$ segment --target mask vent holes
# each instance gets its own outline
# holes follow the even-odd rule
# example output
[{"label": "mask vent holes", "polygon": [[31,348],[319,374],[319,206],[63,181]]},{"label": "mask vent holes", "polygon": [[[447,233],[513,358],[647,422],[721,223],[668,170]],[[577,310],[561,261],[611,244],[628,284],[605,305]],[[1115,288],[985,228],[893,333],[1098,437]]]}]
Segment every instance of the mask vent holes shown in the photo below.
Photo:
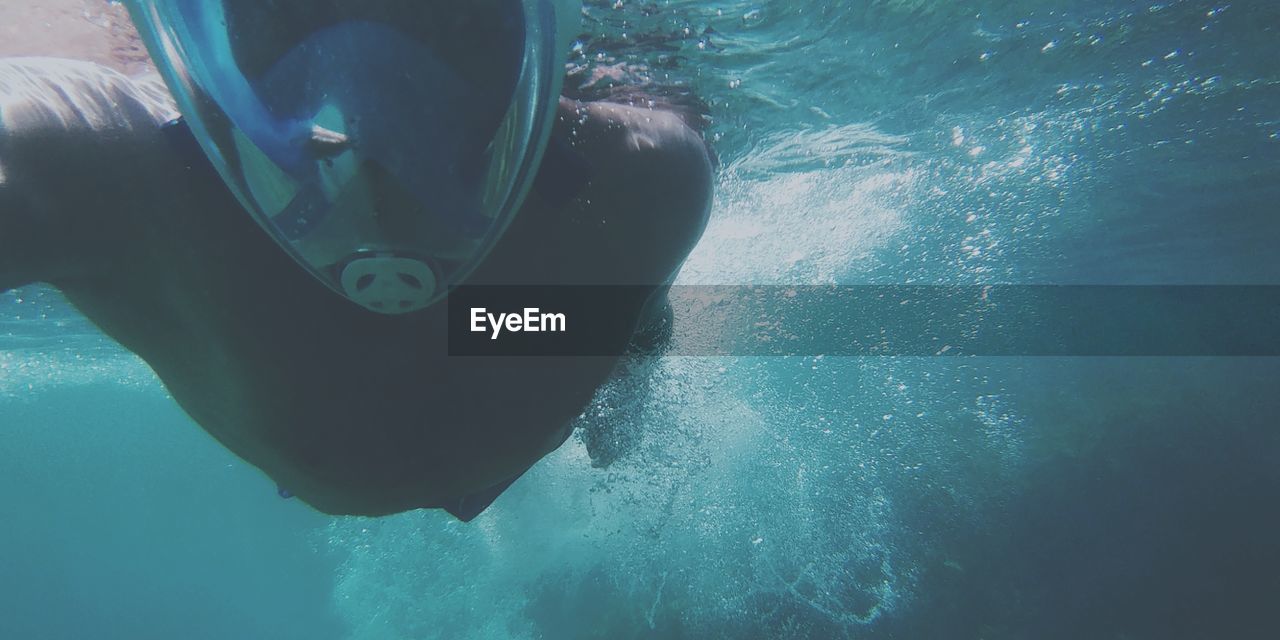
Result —
[{"label": "mask vent holes", "polygon": [[389,314],[409,312],[426,307],[433,299],[437,286],[435,274],[427,264],[410,258],[370,256],[356,258],[347,263],[342,270],[340,280],[343,293],[353,301],[372,311]]},{"label": "mask vent holes", "polygon": [[419,279],[410,273],[400,272],[397,275],[404,284],[415,289],[423,289],[423,284]]}]

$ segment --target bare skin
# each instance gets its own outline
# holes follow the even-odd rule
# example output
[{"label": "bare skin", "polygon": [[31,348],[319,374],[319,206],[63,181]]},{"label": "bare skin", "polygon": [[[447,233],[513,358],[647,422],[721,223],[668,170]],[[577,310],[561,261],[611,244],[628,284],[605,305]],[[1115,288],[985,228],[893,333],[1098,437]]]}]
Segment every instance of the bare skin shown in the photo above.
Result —
[{"label": "bare skin", "polygon": [[[190,416],[224,445],[317,509],[330,514],[380,515],[444,504],[516,476],[563,442],[574,419],[615,366],[617,358],[449,358],[442,305],[401,317],[370,313],[336,296],[284,255],[204,167],[189,167],[158,127],[168,112],[154,85],[141,85],[97,66],[76,65],[33,84],[13,80],[33,75],[20,61],[0,61],[0,290],[39,281],[52,284],[109,335],[146,360]],[[672,113],[606,103],[582,103],[561,99],[554,137],[570,142],[590,168],[588,182],[569,205],[551,206],[535,192],[471,282],[481,284],[660,284],[669,281],[700,236],[710,204],[712,164],[701,138]],[[640,324],[646,299],[616,308],[632,331]],[[630,331],[615,336],[620,346],[630,340]]]}]

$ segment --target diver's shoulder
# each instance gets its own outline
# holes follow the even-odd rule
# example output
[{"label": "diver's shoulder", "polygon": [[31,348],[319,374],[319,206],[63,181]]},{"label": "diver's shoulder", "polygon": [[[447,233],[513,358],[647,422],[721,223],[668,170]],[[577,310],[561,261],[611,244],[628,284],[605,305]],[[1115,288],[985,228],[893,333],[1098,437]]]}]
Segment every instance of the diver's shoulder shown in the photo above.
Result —
[{"label": "diver's shoulder", "polygon": [[26,131],[46,131],[53,129],[72,131],[95,131],[150,128],[176,116],[176,107],[158,77],[131,78],[114,70],[92,62],[48,57],[0,58],[0,130],[9,135]]},{"label": "diver's shoulder", "polygon": [[642,238],[663,238],[662,243],[649,243],[645,256],[654,261],[662,277],[666,277],[682,262],[705,228],[710,209],[714,180],[715,160],[701,133],[674,110],[606,101],[582,102],[561,98],[561,120],[571,145],[583,155],[591,169],[589,200],[598,210],[608,212],[613,232],[632,242],[643,242]]},{"label": "diver's shoulder", "polygon": [[653,207],[701,207],[710,195],[716,161],[701,133],[689,125],[680,114],[672,110],[606,101],[585,102],[562,98],[560,105],[560,123],[572,145],[587,156],[593,166],[596,179],[614,183],[612,187],[649,202]]},{"label": "diver's shoulder", "polygon": [[572,137],[579,140],[598,141],[621,146],[622,150],[632,152],[649,152],[665,154],[689,154],[706,160],[709,165],[715,164],[702,134],[689,125],[684,117],[676,110],[608,101],[582,101],[560,98],[560,117],[570,128]]}]

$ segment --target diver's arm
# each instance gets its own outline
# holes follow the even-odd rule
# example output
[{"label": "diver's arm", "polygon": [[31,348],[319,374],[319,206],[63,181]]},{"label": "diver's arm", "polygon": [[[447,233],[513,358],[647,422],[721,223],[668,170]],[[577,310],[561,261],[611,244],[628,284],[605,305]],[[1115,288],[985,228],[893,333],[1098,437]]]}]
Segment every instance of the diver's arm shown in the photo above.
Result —
[{"label": "diver's arm", "polygon": [[617,281],[651,285],[662,284],[644,305],[627,353],[653,355],[661,353],[671,337],[675,321],[668,298],[668,287],[705,229],[711,204],[714,164],[713,154],[700,133],[690,126],[677,111],[601,100],[587,103],[562,97],[559,108],[561,125],[579,149],[592,148],[594,187],[590,200],[603,212],[607,212],[608,228],[614,231],[613,242],[644,248],[639,251],[619,251],[616,255],[626,255],[626,268]]},{"label": "diver's arm", "polygon": [[135,81],[109,69],[91,63],[47,58],[0,59],[0,291],[36,281],[54,281],[93,271],[93,253],[100,253],[107,240],[95,234],[114,222],[113,215],[137,205],[138,173],[146,170],[157,147],[158,125],[172,115],[172,105],[159,82]]}]

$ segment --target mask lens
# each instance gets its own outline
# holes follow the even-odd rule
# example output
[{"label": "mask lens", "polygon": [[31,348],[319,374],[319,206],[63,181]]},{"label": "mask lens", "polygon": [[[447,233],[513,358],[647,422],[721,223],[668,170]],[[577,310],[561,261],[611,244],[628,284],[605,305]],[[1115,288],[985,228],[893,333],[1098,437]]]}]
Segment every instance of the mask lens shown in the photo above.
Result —
[{"label": "mask lens", "polygon": [[580,4],[561,0],[474,0],[465,3],[386,0],[129,0],[129,8],[192,130],[216,168],[247,209],[278,243],[334,290],[375,311],[394,313],[427,305],[468,273],[493,245],[519,207],[534,175],[552,123],[568,39],[560,35],[580,12]]}]

